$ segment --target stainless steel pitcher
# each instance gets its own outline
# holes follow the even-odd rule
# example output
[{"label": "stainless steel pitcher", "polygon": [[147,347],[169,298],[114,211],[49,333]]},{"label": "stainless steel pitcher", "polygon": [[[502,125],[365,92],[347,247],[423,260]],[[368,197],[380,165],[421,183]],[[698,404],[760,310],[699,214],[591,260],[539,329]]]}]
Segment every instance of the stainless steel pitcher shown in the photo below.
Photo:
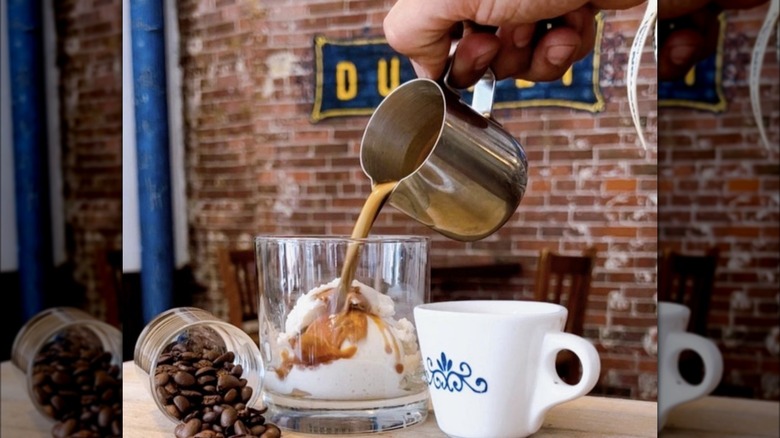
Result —
[{"label": "stainless steel pitcher", "polygon": [[361,167],[374,184],[399,181],[387,202],[414,219],[455,240],[474,241],[490,235],[506,223],[522,200],[527,184],[527,160],[522,146],[491,117],[495,78],[489,71],[475,86],[471,107],[463,102],[457,92],[446,85],[447,77],[440,81],[414,79],[399,86],[382,101],[369,120],[361,143]]}]

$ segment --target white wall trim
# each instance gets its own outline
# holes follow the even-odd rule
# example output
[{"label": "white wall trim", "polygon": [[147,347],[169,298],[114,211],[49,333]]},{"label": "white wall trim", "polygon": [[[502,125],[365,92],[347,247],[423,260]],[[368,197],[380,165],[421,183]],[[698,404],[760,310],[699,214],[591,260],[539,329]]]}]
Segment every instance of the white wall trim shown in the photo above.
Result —
[{"label": "white wall trim", "polygon": [[177,269],[189,263],[188,244],[189,246],[186,189],[184,138],[182,83],[183,73],[180,64],[180,38],[176,0],[165,0],[164,4],[165,22],[167,88],[171,178],[172,204],[172,214],[174,233],[175,258],[174,262]]},{"label": "white wall trim", "polygon": [[132,71],[132,58],[131,31],[129,13],[129,0],[123,0],[122,4],[123,14],[122,53],[123,62],[122,75],[123,122],[122,127],[122,178],[123,182],[122,191],[122,256],[123,272],[139,272],[141,267],[140,226],[138,199],[136,156],[136,145],[134,94]]}]

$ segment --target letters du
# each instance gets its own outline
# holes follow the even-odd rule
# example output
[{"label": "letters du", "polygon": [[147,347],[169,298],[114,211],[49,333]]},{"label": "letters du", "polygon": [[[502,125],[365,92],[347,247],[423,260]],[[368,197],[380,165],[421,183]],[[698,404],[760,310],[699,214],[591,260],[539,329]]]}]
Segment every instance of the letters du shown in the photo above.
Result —
[{"label": "letters du", "polygon": [[[359,88],[358,79],[358,70],[356,65],[350,61],[339,61],[336,66],[336,96],[339,101],[347,101],[353,99],[357,96]],[[376,90],[381,97],[385,97],[395,88],[399,86],[400,82],[400,61],[398,57],[393,57],[388,61],[384,58],[379,59],[377,63],[377,73]]]}]

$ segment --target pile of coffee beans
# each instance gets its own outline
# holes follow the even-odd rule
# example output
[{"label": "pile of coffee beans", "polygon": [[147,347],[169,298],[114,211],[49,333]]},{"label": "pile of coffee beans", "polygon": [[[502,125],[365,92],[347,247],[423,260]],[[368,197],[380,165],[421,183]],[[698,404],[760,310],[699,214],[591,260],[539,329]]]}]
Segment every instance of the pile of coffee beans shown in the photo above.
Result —
[{"label": "pile of coffee beans", "polygon": [[122,430],[121,420],[122,414],[122,385],[119,366],[111,364],[112,355],[104,350],[94,335],[83,330],[71,329],[62,332],[44,345],[34,360],[32,379],[32,389],[35,400],[45,413],[58,421],[52,429],[52,433],[55,438],[75,437],[86,438],[120,437]]},{"label": "pile of coffee beans", "polygon": [[241,377],[244,371],[240,364],[234,364],[235,355],[232,351],[222,352],[204,348],[190,348],[187,343],[175,343],[159,357],[154,375],[155,395],[171,416],[182,421],[175,429],[175,437],[180,438],[223,438],[240,437],[277,438],[281,436],[281,431],[276,425],[265,423],[264,411],[246,406],[252,396],[253,388],[247,385],[247,380]]}]

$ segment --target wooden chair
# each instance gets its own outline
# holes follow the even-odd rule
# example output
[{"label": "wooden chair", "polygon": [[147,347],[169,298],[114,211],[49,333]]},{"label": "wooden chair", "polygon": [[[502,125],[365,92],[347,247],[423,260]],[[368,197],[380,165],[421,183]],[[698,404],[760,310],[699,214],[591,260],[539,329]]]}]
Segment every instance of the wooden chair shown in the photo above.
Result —
[{"label": "wooden chair", "polygon": [[[585,249],[582,256],[566,256],[551,252],[547,249],[541,249],[537,270],[534,297],[535,301],[542,301],[565,305],[568,310],[568,317],[564,331],[579,336],[583,336],[585,315],[590,287],[591,275],[597,252],[595,246]],[[564,380],[569,383],[576,382],[579,371],[579,362],[575,355],[567,351],[559,354],[556,363],[559,373]]]},{"label": "wooden chair", "polygon": [[116,327],[120,327],[121,321],[119,309],[119,299],[122,289],[122,254],[121,250],[106,249],[97,251],[95,263],[95,270],[100,297],[105,307],[105,321],[110,324]]},{"label": "wooden chair", "polygon": [[222,248],[219,253],[219,271],[223,282],[225,295],[228,305],[228,321],[250,334],[253,338],[257,339],[259,330],[258,315],[259,286],[254,250],[242,250]]},{"label": "wooden chair", "polygon": [[687,306],[691,311],[691,315],[688,328],[689,331],[707,337],[707,321],[715,277],[715,273],[719,257],[719,251],[718,247],[712,247],[703,255],[695,255],[683,254],[667,248],[660,254],[658,266],[658,288],[657,297],[658,301],[664,301],[675,302]]}]

